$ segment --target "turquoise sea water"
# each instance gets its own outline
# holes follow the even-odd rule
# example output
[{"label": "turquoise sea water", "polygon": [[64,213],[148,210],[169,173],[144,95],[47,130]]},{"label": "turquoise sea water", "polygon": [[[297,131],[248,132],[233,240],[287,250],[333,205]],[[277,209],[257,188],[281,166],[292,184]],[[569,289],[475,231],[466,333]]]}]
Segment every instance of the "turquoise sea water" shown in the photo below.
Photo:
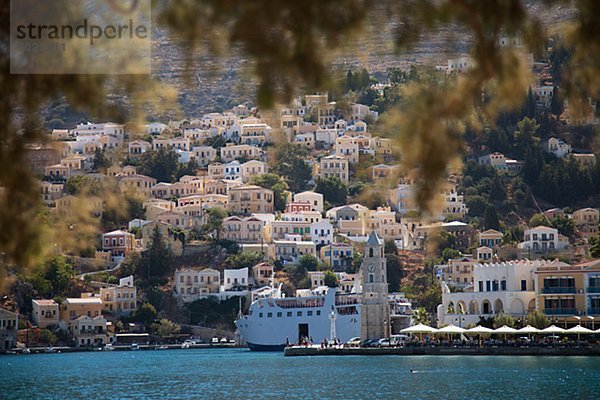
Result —
[{"label": "turquoise sea water", "polygon": [[0,356],[0,399],[412,399],[600,399],[600,358],[578,357],[396,356],[285,357],[279,353],[260,353],[237,349],[192,349],[172,351],[102,352],[8,356]]}]

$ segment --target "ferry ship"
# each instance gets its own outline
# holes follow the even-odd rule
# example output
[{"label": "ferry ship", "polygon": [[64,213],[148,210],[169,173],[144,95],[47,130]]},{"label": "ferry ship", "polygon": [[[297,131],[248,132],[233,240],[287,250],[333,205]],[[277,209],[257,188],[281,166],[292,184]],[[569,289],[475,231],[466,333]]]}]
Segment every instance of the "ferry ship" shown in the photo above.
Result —
[{"label": "ferry ship", "polygon": [[[239,315],[235,322],[241,337],[252,351],[282,351],[286,345],[306,341],[319,343],[330,338],[331,326],[334,322],[336,338],[343,342],[360,335],[360,295],[353,293],[347,294],[337,293],[335,288],[320,287],[314,290],[307,296],[286,298],[281,295],[281,288],[276,289],[266,297],[257,299],[251,304],[247,315]],[[332,310],[335,318],[331,319]]]}]

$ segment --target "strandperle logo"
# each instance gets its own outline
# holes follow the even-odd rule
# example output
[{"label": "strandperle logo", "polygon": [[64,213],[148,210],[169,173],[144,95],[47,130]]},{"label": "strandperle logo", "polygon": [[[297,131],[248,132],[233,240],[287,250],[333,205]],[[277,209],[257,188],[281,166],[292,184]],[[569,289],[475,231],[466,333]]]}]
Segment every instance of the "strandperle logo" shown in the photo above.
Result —
[{"label": "strandperle logo", "polygon": [[90,45],[94,45],[95,40],[97,45],[100,39],[135,39],[133,38],[144,39],[148,38],[148,28],[144,25],[134,25],[133,19],[129,19],[128,24],[122,25],[112,25],[102,26],[89,24],[87,17],[81,24],[76,26],[68,25],[56,26],[58,25],[35,25],[31,23],[28,25],[17,25],[16,39],[37,39],[60,40],[77,38],[82,39],[89,39]]},{"label": "strandperle logo", "polygon": [[10,58],[11,74],[149,74],[151,59],[151,0],[11,0],[11,13]]}]

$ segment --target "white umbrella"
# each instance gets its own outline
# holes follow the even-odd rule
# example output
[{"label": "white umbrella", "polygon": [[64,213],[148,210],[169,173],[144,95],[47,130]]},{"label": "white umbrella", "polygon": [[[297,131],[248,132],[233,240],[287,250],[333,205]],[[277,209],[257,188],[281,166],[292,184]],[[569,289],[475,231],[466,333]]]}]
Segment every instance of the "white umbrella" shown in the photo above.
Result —
[{"label": "white umbrella", "polygon": [[437,329],[423,324],[417,324],[419,325],[412,326],[401,330],[401,333],[433,333],[437,332]]},{"label": "white umbrella", "polygon": [[595,332],[594,331],[579,325],[578,325],[566,330],[566,333],[571,334],[579,334],[577,335],[584,334],[592,334]]},{"label": "white umbrella", "polygon": [[437,330],[437,333],[460,334],[465,333],[465,329],[451,324],[449,325],[444,327]]},{"label": "white umbrella", "polygon": [[563,334],[565,333],[565,329],[558,327],[554,325],[552,325],[540,331],[540,333],[547,334]]},{"label": "white umbrella", "polygon": [[515,329],[507,326],[508,325],[503,325],[503,326],[494,330],[493,333],[498,334],[506,334],[504,335],[511,334],[515,334],[519,332]]},{"label": "white umbrella", "polygon": [[493,333],[493,329],[481,326],[476,326],[474,327],[469,329],[464,333],[471,334],[489,334]]},{"label": "white umbrella", "polygon": [[536,334],[540,332],[540,330],[530,325],[526,325],[528,326],[522,328],[518,330],[518,333],[525,334]]}]

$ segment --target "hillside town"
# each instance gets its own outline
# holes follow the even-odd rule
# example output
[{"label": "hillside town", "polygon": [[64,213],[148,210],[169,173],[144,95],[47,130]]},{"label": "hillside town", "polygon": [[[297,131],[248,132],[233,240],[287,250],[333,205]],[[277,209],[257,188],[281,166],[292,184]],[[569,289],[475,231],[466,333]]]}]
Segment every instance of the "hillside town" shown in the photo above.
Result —
[{"label": "hillside town", "polygon": [[[388,106],[394,102],[402,86],[430,75],[442,80],[457,79],[474,64],[468,56],[456,58],[434,70],[412,67],[408,71],[390,70],[386,81],[377,81],[366,71],[349,71],[341,80],[342,94],[320,93],[300,96],[287,106],[264,111],[247,102],[225,111],[180,119],[156,120],[143,125],[87,120],[48,130],[46,141],[27,148],[27,160],[39,179],[39,192],[49,220],[77,234],[76,244],[55,243],[55,254],[35,271],[16,276],[0,307],[0,352],[22,345],[96,347],[118,342],[130,335],[150,334],[157,341],[176,342],[191,336],[237,339],[233,321],[256,300],[271,296],[303,298],[322,287],[336,287],[339,294],[354,295],[365,282],[360,276],[366,248],[377,242],[387,263],[387,291],[396,298],[398,325],[390,319],[390,334],[416,323],[467,326],[493,322],[498,315],[521,323],[539,312],[554,324],[573,325],[600,317],[600,197],[600,172],[591,138],[597,115],[582,123],[569,120],[554,71],[562,56],[554,49],[546,59],[535,60],[532,54],[522,54],[528,68],[537,78],[524,97],[523,110],[503,115],[480,135],[467,128],[463,167],[448,166],[445,184],[437,189],[436,212],[428,212],[415,200],[418,184],[402,166],[403,152],[381,126]],[[516,38],[503,38],[502,46],[521,47]]]}]

